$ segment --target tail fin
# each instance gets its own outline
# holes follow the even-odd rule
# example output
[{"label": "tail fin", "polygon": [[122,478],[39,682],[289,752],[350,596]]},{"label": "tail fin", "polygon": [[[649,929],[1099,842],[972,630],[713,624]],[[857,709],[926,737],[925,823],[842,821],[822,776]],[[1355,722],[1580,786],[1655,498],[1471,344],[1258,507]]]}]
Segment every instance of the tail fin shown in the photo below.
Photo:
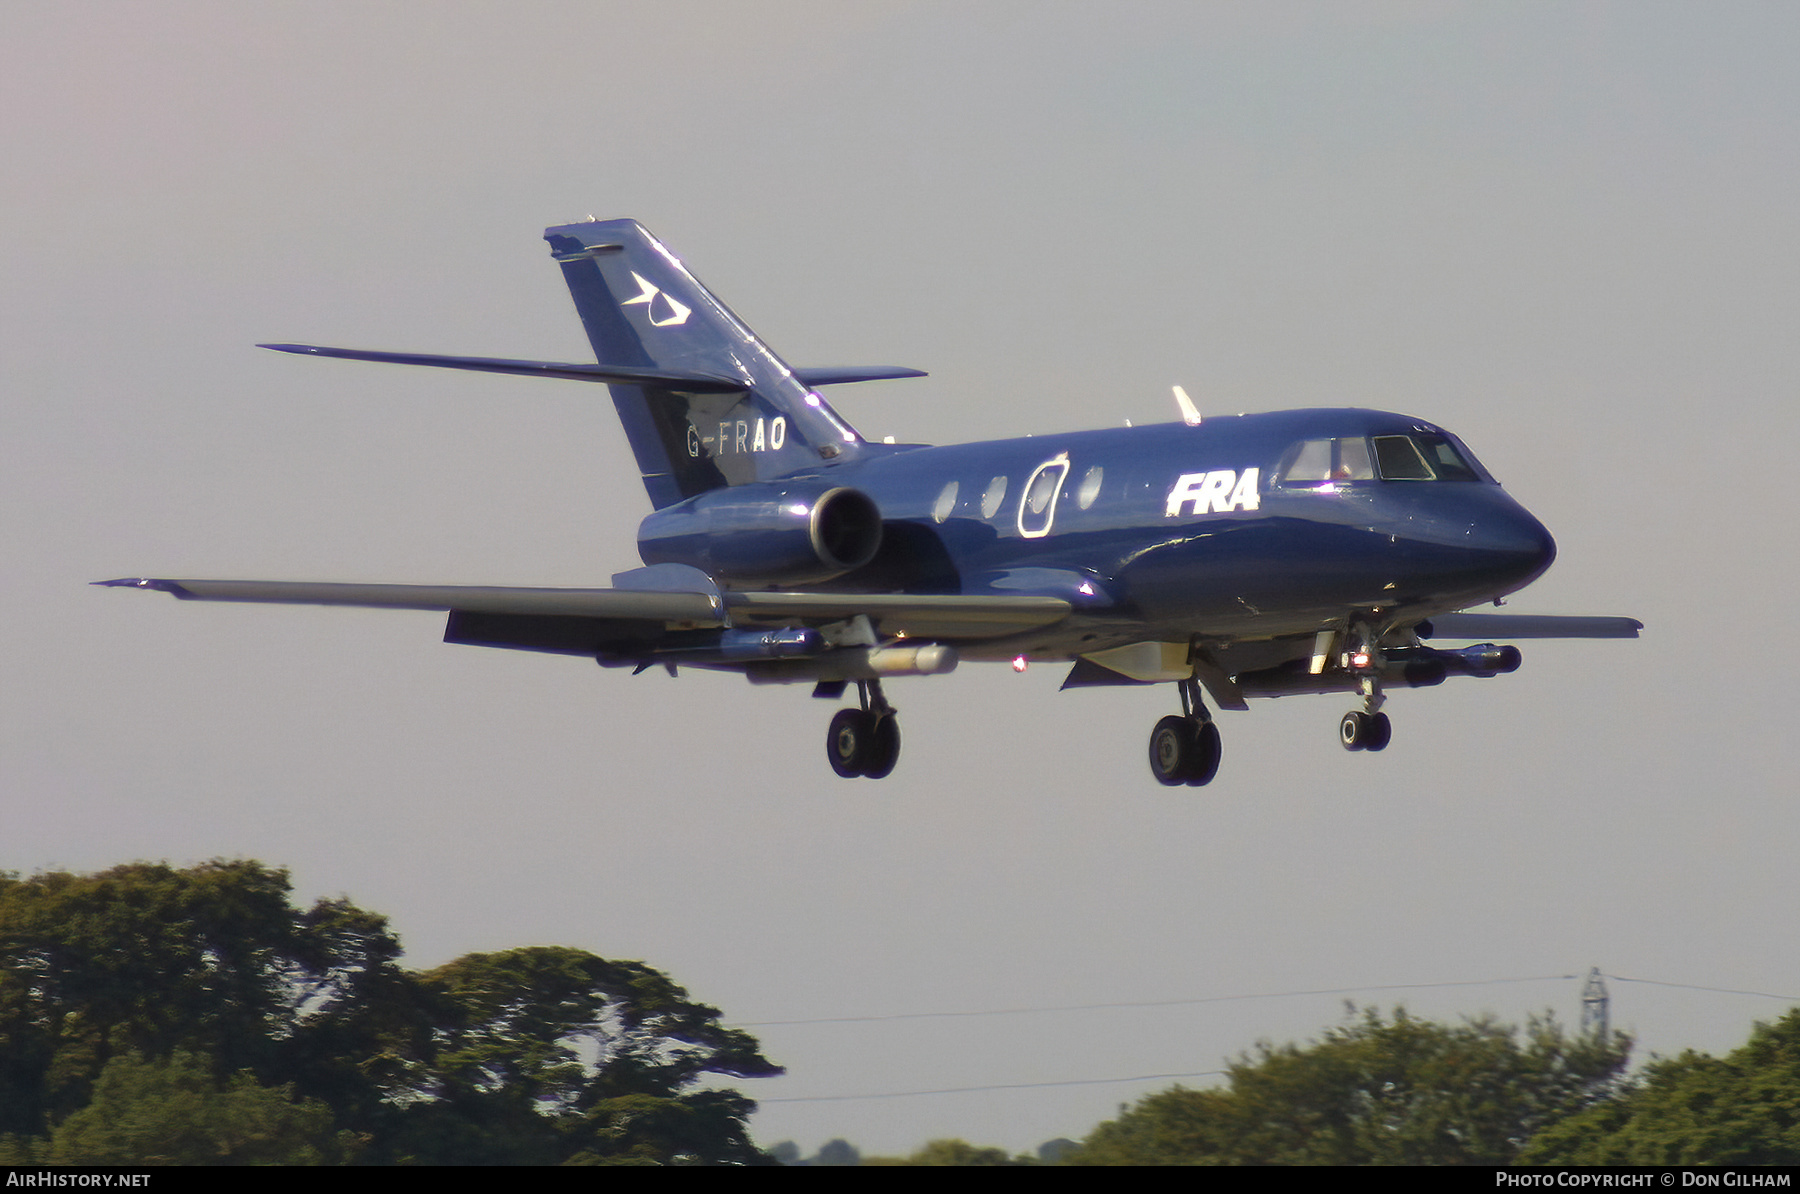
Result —
[{"label": "tail fin", "polygon": [[[807,376],[790,368],[723,305],[656,239],[632,219],[554,226],[545,232],[601,366],[638,370],[669,381],[608,385],[654,506],[661,508],[710,489],[780,476],[861,453],[863,439],[810,388]],[[740,390],[688,389],[673,379],[682,375],[740,380]]]}]

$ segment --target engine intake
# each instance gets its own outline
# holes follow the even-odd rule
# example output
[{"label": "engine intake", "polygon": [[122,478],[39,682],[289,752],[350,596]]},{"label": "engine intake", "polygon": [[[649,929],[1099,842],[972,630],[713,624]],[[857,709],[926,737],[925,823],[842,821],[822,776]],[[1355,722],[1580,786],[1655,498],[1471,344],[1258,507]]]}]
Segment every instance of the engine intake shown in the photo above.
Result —
[{"label": "engine intake", "polygon": [[873,559],[882,541],[882,516],[872,499],[858,490],[812,482],[750,484],[714,490],[652,513],[639,525],[639,552],[646,565],[674,563],[697,567],[718,582],[741,586],[784,586],[823,582],[859,568]]}]

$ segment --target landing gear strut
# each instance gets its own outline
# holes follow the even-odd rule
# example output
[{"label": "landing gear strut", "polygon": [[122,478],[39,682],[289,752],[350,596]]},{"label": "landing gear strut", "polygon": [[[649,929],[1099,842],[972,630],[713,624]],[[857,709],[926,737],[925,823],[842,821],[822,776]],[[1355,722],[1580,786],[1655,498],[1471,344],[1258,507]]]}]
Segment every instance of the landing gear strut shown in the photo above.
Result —
[{"label": "landing gear strut", "polygon": [[1359,673],[1359,687],[1364,699],[1364,709],[1346,713],[1340,722],[1338,739],[1346,750],[1379,752],[1387,747],[1391,739],[1391,724],[1389,716],[1379,710],[1384,701],[1378,674],[1370,668]]},{"label": "landing gear strut", "polygon": [[1191,679],[1178,682],[1184,715],[1165,717],[1158,722],[1150,737],[1149,756],[1151,769],[1157,781],[1167,786],[1203,786],[1211,782],[1217,772],[1222,754],[1221,737],[1204,704],[1197,682]]},{"label": "landing gear strut", "polygon": [[895,710],[886,700],[878,680],[857,681],[861,708],[843,708],[833,717],[828,730],[826,746],[828,759],[836,774],[845,778],[864,777],[878,779],[888,776],[896,765],[900,749],[900,737]]}]

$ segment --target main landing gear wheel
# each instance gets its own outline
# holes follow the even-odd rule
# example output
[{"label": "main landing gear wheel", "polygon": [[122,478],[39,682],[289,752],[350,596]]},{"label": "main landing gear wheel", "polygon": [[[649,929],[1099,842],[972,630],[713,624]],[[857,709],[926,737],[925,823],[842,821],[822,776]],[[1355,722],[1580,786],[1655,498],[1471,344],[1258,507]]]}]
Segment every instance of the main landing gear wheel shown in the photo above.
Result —
[{"label": "main landing gear wheel", "polygon": [[897,763],[901,742],[895,710],[886,703],[877,681],[858,682],[865,707],[841,709],[835,714],[829,726],[826,745],[828,760],[835,773],[844,778],[864,777],[878,779],[888,777]]},{"label": "main landing gear wheel", "polygon": [[1353,711],[1345,714],[1340,724],[1340,741],[1345,749],[1351,751],[1381,751],[1387,747],[1391,739],[1391,721],[1385,713],[1370,714],[1359,711]]},{"label": "main landing gear wheel", "polygon": [[1183,705],[1188,711],[1185,715],[1165,717],[1158,722],[1150,738],[1149,755],[1151,769],[1158,782],[1166,786],[1205,786],[1216,776],[1222,755],[1222,742],[1217,726],[1206,716],[1197,691],[1190,691],[1191,681],[1182,685]]},{"label": "main landing gear wheel", "polygon": [[1216,776],[1222,755],[1222,741],[1216,725],[1209,721],[1202,722],[1191,717],[1171,715],[1160,720],[1153,731],[1149,748],[1150,765],[1156,779],[1166,786],[1205,786]]},{"label": "main landing gear wheel", "polygon": [[832,768],[840,777],[851,778],[861,776],[874,751],[875,719],[862,710],[846,708],[836,712],[830,724],[827,736],[827,755]]},{"label": "main landing gear wheel", "polygon": [[891,774],[897,762],[901,746],[897,718],[890,713],[875,719],[871,754],[862,773],[866,778],[881,779]]}]

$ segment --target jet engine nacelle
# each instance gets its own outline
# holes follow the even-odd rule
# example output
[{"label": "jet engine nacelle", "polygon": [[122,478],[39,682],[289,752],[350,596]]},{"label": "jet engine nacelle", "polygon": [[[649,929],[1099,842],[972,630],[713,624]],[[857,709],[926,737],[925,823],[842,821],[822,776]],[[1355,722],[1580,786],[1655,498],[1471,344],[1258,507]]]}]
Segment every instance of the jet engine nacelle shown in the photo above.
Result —
[{"label": "jet engine nacelle", "polygon": [[710,491],[652,513],[639,525],[639,552],[646,565],[673,563],[696,567],[720,583],[738,586],[788,586],[824,582],[865,565],[874,557],[883,539],[881,514],[872,499],[858,490],[816,482],[748,484]]}]

